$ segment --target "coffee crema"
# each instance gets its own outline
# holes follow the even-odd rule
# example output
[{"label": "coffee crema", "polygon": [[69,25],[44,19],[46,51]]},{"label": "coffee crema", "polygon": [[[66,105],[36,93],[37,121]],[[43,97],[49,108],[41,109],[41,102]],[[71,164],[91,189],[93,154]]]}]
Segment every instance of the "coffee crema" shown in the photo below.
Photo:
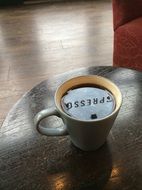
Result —
[{"label": "coffee crema", "polygon": [[115,107],[115,100],[112,94],[107,90],[97,86],[93,86],[89,85],[90,86],[81,86],[68,90],[64,95],[61,100],[61,104],[63,111],[69,115],[70,116],[77,119],[84,120],[88,120],[101,119],[109,115],[114,111]]}]

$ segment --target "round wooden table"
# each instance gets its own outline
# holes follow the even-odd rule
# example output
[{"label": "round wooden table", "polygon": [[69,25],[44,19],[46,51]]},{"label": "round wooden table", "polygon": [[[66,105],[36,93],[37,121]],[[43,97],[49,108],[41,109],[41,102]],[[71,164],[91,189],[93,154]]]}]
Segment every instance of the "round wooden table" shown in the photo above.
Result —
[{"label": "round wooden table", "polygon": [[[7,116],[0,130],[0,190],[94,190],[98,189],[117,190],[142,190],[142,73],[137,71],[122,68],[104,67],[90,67],[65,73],[52,78],[39,84],[23,96],[12,109]],[[87,74],[105,76],[114,82],[120,89],[123,95],[123,103],[118,116],[113,126],[105,144],[98,150],[93,152],[84,152],[75,147],[70,141],[69,136],[55,137],[46,137],[38,133],[33,123],[33,119],[36,113],[43,109],[54,105],[54,94],[57,87],[66,80],[75,76],[84,75],[89,75]],[[43,122],[52,127],[56,127],[62,124],[61,120],[54,116]]]}]

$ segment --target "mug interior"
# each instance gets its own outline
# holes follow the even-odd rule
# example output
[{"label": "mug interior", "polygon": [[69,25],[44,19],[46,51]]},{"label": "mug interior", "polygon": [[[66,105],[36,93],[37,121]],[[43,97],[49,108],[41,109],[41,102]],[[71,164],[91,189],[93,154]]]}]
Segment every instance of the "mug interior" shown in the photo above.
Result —
[{"label": "mug interior", "polygon": [[94,85],[99,86],[99,87],[107,90],[114,96],[115,102],[115,108],[111,114],[106,117],[108,117],[113,114],[120,108],[122,101],[122,97],[121,93],[119,89],[114,83],[107,79],[103,77],[95,75],[88,75],[84,76],[81,76],[73,78],[63,83],[57,90],[55,94],[55,103],[57,107],[60,111],[62,113],[69,117],[71,117],[70,116],[66,114],[63,110],[61,106],[61,98],[65,95],[68,90],[73,89],[77,86],[85,86]]}]

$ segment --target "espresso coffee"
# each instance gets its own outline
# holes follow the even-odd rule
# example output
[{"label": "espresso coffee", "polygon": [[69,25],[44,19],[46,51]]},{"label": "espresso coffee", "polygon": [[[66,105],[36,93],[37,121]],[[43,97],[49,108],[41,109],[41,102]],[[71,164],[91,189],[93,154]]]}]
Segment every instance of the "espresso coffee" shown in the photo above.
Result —
[{"label": "espresso coffee", "polygon": [[61,104],[63,111],[72,117],[73,117],[80,120],[90,120],[101,119],[111,114],[115,108],[115,100],[112,94],[107,90],[97,86],[81,86],[73,89],[68,90],[64,95],[61,100]]}]

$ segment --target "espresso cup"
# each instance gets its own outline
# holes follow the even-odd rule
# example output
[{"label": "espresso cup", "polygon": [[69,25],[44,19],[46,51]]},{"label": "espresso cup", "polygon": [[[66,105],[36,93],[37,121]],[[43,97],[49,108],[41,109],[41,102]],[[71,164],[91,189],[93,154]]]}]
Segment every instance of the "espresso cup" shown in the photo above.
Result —
[{"label": "espresso cup", "polygon": [[[72,142],[75,146],[85,151],[91,151],[97,149],[104,144],[106,140],[112,126],[117,116],[122,103],[122,96],[120,91],[118,87],[114,83],[107,79],[103,77],[95,75],[84,75],[86,76],[81,76],[73,78],[67,81],[66,81],[57,88],[54,99],[55,103],[55,107],[45,109],[41,111],[36,115],[34,119],[34,123],[40,133],[44,135],[50,136],[54,136],[69,135]],[[41,120],[48,117],[54,115],[63,119],[64,127],[52,128],[47,127],[49,126],[43,126],[40,124]],[[70,99],[73,95],[73,99],[71,101]],[[75,95],[78,91],[79,95]],[[86,86],[89,90],[87,92]]]}]

